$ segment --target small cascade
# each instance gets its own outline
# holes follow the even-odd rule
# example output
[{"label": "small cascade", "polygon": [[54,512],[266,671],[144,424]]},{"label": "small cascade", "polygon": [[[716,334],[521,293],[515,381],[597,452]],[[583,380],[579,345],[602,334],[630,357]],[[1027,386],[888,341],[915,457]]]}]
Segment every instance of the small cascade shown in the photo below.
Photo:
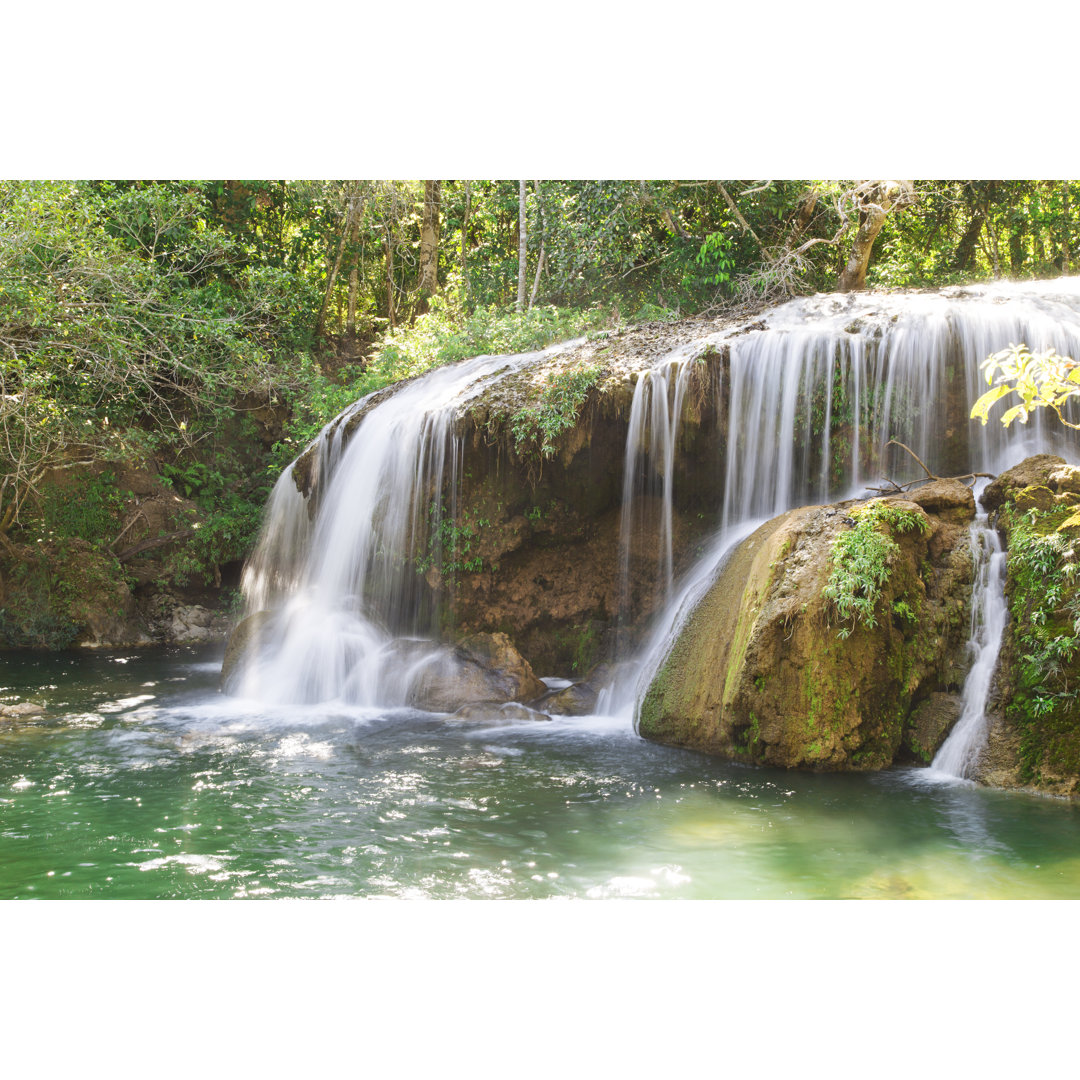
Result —
[{"label": "small cascade", "polygon": [[736,547],[764,521],[759,519],[751,519],[719,533],[679,584],[671,600],[653,621],[649,633],[633,657],[625,659],[617,665],[610,683],[601,693],[597,706],[598,712],[616,715],[634,715],[644,693],[672,647],[682,627]]},{"label": "small cascade", "polygon": [[[361,705],[401,705],[407,702],[412,678],[442,657],[434,641],[438,615],[424,595],[416,563],[430,558],[438,570],[442,547],[433,541],[444,519],[454,518],[462,449],[452,427],[460,409],[494,380],[577,343],[573,342],[537,353],[480,357],[435,371],[407,385],[372,408],[367,400],[358,402],[328,426],[308,451],[281,476],[273,492],[257,550],[245,571],[243,586],[249,612],[278,610],[259,655],[246,663],[240,694],[266,701],[300,703],[338,700]],[[306,461],[310,498],[298,492],[293,469]],[[362,412],[348,440],[344,433]],[[443,504],[443,492],[449,490],[449,505]]]},{"label": "small cascade", "polygon": [[656,578],[662,606],[671,603],[674,578],[673,536],[673,495],[675,463],[680,424],[693,360],[701,354],[706,342],[697,341],[673,351],[652,367],[639,373],[633,395],[626,439],[619,541],[620,572],[618,609],[622,620],[630,610],[630,565],[634,538],[650,531],[646,518],[651,514],[658,539]]},{"label": "small cascade", "polygon": [[987,741],[986,705],[989,695],[1007,620],[1008,611],[1004,592],[1007,556],[997,531],[988,527],[983,516],[971,526],[972,547],[977,554],[976,580],[973,590],[971,632],[968,647],[973,657],[973,663],[965,681],[962,693],[963,706],[961,716],[926,772],[927,778],[968,779],[973,774]]}]

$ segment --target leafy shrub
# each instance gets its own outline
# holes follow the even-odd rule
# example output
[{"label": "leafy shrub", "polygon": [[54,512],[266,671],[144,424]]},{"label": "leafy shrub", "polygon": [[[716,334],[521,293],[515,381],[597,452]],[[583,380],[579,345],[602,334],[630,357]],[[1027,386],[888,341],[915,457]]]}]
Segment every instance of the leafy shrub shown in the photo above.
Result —
[{"label": "leafy shrub", "polygon": [[917,529],[923,533],[929,528],[926,519],[918,512],[905,510],[885,502],[874,500],[851,512],[856,525],[835,537],[832,547],[832,570],[822,593],[833,601],[841,620],[852,620],[852,626],[839,630],[840,638],[847,638],[858,622],[869,628],[877,626],[875,610],[883,588],[889,579],[892,565],[901,550],[889,532],[906,533]]},{"label": "leafy shrub", "polygon": [[548,376],[538,403],[523,407],[511,417],[511,428],[519,454],[529,441],[537,441],[543,458],[552,458],[555,453],[555,441],[560,434],[575,423],[589,390],[596,382],[602,370],[600,365],[579,365]]}]

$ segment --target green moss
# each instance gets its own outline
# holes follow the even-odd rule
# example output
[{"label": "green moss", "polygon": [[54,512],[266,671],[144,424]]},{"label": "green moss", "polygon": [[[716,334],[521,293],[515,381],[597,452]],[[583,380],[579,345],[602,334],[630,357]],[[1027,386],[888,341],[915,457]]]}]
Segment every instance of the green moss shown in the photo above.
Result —
[{"label": "green moss", "polygon": [[589,622],[583,624],[575,625],[567,630],[556,631],[552,636],[557,654],[568,657],[573,672],[583,675],[592,669],[597,661],[600,643],[600,637],[595,623]]}]

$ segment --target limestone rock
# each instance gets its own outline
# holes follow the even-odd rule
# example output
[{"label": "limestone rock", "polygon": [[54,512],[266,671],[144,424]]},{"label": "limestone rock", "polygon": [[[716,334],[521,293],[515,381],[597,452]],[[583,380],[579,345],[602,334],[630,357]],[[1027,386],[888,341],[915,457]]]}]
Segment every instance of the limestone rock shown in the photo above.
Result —
[{"label": "limestone rock", "polygon": [[43,707],[34,703],[25,701],[12,704],[0,706],[0,717],[8,719],[21,719],[26,717],[43,715],[45,711]]},{"label": "limestone rock", "polygon": [[455,720],[493,724],[506,724],[524,721],[550,721],[551,717],[547,713],[536,710],[515,702],[496,705],[490,704],[470,704],[462,706],[452,714],[451,719]]},{"label": "limestone rock", "polygon": [[1080,468],[1070,465],[1063,465],[1050,471],[1047,480],[1048,484],[1055,492],[1080,494]]},{"label": "limestone rock", "polygon": [[224,690],[232,685],[238,673],[241,660],[249,651],[253,653],[258,650],[273,620],[273,614],[268,611],[259,611],[247,617],[240,622],[229,637],[226,647],[222,665],[220,684]]},{"label": "limestone rock", "polygon": [[[822,592],[831,571],[832,541],[847,527],[849,507],[805,507],[768,521],[736,549],[685,626],[641,703],[638,729],[646,737],[743,761],[787,767],[802,766],[833,770],[873,769],[890,765],[901,748],[913,704],[932,693],[958,690],[966,667],[963,656],[968,631],[973,564],[968,533],[952,516],[974,517],[973,501],[955,491],[941,493],[941,515],[932,515],[905,497],[886,501],[924,517],[928,529],[892,535],[899,549],[876,607],[876,627],[857,624],[845,640],[832,602]],[[921,738],[925,746],[934,740],[927,731]]]},{"label": "limestone rock", "polygon": [[909,492],[906,497],[911,501],[923,508],[928,514],[934,514],[950,520],[965,522],[972,520],[975,514],[975,504],[973,490],[959,481],[946,479],[931,482]]},{"label": "limestone rock", "polygon": [[552,692],[538,703],[546,712],[557,715],[583,716],[595,712],[598,691],[586,683],[579,683]]},{"label": "limestone rock", "polygon": [[1041,511],[1048,511],[1055,505],[1054,494],[1047,486],[1032,484],[1015,493],[1013,503],[1017,510],[1023,511],[1034,509]]},{"label": "limestone rock", "polygon": [[985,488],[980,498],[980,503],[988,512],[992,512],[1015,497],[1016,493],[1030,486],[1047,486],[1051,474],[1066,464],[1063,458],[1048,454],[1033,455],[1001,474]]},{"label": "limestone rock", "polygon": [[912,711],[908,729],[905,734],[904,745],[918,760],[929,763],[944,742],[947,735],[962,713],[962,698],[956,694],[934,691]]},{"label": "limestone rock", "polygon": [[452,648],[437,652],[417,672],[408,693],[408,703],[418,708],[439,712],[453,712],[465,704],[499,704],[512,701],[531,701],[543,695],[546,688],[533,672],[531,667],[504,633],[483,633],[466,636]]},{"label": "limestone rock", "polygon": [[215,640],[219,634],[215,634],[213,613],[204,607],[197,605],[181,605],[173,610],[170,629],[172,640],[180,644],[197,643]]}]

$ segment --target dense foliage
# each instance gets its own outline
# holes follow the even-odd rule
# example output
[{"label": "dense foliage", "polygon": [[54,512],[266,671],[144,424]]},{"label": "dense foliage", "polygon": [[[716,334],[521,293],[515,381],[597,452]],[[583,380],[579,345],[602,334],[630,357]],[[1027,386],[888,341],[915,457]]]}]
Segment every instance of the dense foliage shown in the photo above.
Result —
[{"label": "dense foliage", "polygon": [[1015,393],[1021,398],[1020,403],[1013,405],[1000,418],[1006,428],[1016,419],[1025,424],[1034,410],[1044,407],[1052,410],[1064,425],[1080,429],[1080,424],[1071,421],[1063,413],[1080,394],[1080,365],[1070,358],[1060,356],[1053,348],[1032,354],[1026,345],[1020,344],[994,354],[984,362],[983,367],[990,389],[980,396],[972,408],[970,417],[980,419],[984,426],[987,422],[990,410],[998,401]]},{"label": "dense foliage", "polygon": [[[1061,181],[269,181],[0,182],[0,545],[13,559],[11,541],[47,534],[48,478],[60,469],[120,462],[144,466],[196,506],[203,520],[170,565],[174,581],[216,580],[218,566],[246,554],[271,477],[341,408],[369,391],[475,353],[528,350],[619,322],[650,321],[836,287],[919,286],[1000,276],[1040,276],[1071,271],[1080,183]],[[551,431],[579,406],[577,386],[550,386],[515,419],[522,452],[549,453]]]}]

